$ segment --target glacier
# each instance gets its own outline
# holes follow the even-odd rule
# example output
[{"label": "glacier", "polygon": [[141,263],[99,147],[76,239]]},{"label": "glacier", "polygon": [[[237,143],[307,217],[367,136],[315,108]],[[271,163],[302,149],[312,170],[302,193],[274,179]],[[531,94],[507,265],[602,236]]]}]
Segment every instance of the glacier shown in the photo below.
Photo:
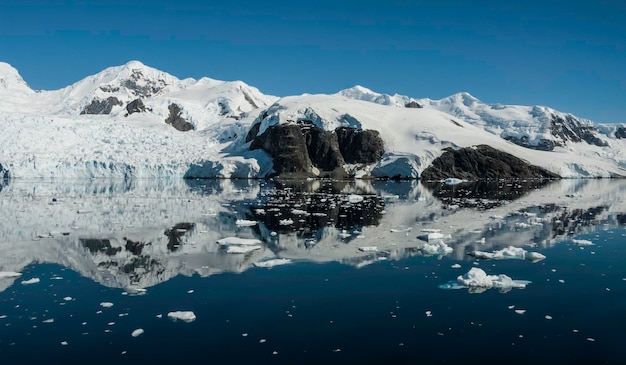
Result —
[{"label": "glacier", "polygon": [[[541,106],[516,106],[484,103],[468,93],[461,93],[439,100],[380,94],[361,86],[356,86],[331,95],[320,94],[278,97],[265,94],[241,81],[223,81],[207,78],[182,80],[135,60],[122,65],[111,67],[59,90],[32,90],[12,65],[0,61],[0,124],[4,128],[0,140],[0,182],[9,178],[84,179],[107,178],[131,179],[154,178],[265,178],[273,172],[272,158],[262,150],[251,151],[246,138],[254,127],[259,133],[276,124],[310,123],[324,130],[331,131],[338,127],[379,130],[386,152],[376,163],[345,166],[356,177],[389,177],[418,178],[423,170],[447,148],[460,148],[486,144],[567,178],[625,176],[626,166],[625,124],[600,124]],[[190,129],[184,132],[177,130],[177,123]]]}]

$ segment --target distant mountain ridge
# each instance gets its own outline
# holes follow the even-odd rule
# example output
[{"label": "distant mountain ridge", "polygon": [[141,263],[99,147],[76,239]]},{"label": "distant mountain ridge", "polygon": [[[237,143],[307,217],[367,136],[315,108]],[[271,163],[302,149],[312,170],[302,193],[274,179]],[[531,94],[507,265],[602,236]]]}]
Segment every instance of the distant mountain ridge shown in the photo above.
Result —
[{"label": "distant mountain ridge", "polygon": [[[605,177],[626,176],[626,126],[622,124],[600,124],[546,107],[487,104],[464,92],[438,100],[377,93],[362,86],[355,86],[332,95],[268,96],[241,81],[221,81],[208,78],[182,80],[134,60],[123,65],[111,67],[59,90],[34,92],[11,65],[0,63],[0,123],[5,131],[0,141],[0,161],[4,177],[109,177],[134,178],[171,176],[213,178],[260,178],[277,175],[276,155],[269,152],[273,147],[251,149],[255,138],[274,126],[295,124],[302,127],[291,134],[312,158],[301,163],[300,172],[312,177],[325,175],[323,166],[339,166],[343,175],[355,177],[386,177],[415,178],[448,148],[469,148],[479,145],[488,145],[563,177]],[[376,143],[383,146],[370,154],[378,159],[355,160],[342,155],[360,148],[353,143]],[[380,138],[374,142],[373,135],[336,140],[337,128],[378,131]],[[308,133],[312,126],[321,132]],[[320,162],[332,158],[334,163]]]}]

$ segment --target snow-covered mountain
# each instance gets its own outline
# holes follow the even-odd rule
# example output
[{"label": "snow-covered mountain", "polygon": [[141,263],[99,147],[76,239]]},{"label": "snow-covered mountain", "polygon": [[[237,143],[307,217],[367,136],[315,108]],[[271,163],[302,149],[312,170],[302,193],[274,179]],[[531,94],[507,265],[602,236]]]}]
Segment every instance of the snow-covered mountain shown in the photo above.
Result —
[{"label": "snow-covered mountain", "polygon": [[[626,129],[624,125],[601,125],[544,107],[508,106],[482,103],[467,93],[460,93],[441,100],[417,99],[405,96],[380,94],[359,86],[331,95],[304,95],[279,98],[262,94],[259,90],[240,81],[227,82],[207,78],[183,80],[135,61],[108,68],[62,89],[50,91],[32,91],[14,68],[5,63],[0,63],[0,124],[4,132],[0,136],[0,177],[26,178],[37,177],[105,177],[128,178],[157,177],[265,177],[275,172],[273,160],[265,147],[251,149],[255,138],[274,125],[312,126],[332,134],[338,127],[377,130],[384,145],[384,151],[374,151],[375,161],[350,163],[345,155],[335,159],[350,175],[416,178],[446,147],[459,148],[486,144],[564,177],[626,176]],[[310,174],[317,175],[316,161],[305,161],[311,165]]]}]

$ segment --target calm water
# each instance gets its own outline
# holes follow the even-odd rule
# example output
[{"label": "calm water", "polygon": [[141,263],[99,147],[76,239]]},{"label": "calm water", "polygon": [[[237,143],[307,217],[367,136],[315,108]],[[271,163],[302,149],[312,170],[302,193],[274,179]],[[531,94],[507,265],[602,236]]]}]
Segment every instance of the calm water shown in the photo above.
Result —
[{"label": "calm water", "polygon": [[[524,182],[491,186],[424,187],[418,183],[357,182],[292,182],[286,185],[270,182],[229,181],[87,182],[40,183],[13,181],[0,191],[0,271],[19,272],[22,276],[0,279],[0,356],[2,364],[191,362],[196,363],[514,363],[625,363],[623,326],[626,321],[626,202],[626,181],[561,181],[541,187]],[[439,287],[474,268],[531,282],[525,289],[446,290]],[[490,252],[511,246],[546,255],[545,260],[476,260],[466,254],[476,250]],[[216,241],[229,237],[259,239],[258,248],[246,253],[230,253]],[[431,252],[419,237],[438,229],[452,252]],[[195,321],[168,320],[168,312],[193,310]],[[257,266],[276,258],[290,259],[290,264],[270,268]],[[135,338],[130,334],[138,328],[144,331]]]}]

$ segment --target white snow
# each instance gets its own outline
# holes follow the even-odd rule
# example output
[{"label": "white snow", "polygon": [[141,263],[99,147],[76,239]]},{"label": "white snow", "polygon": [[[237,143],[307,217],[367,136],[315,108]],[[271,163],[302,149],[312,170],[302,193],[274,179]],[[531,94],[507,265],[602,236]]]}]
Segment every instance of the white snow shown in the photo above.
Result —
[{"label": "white snow", "polygon": [[254,245],[250,246],[251,245],[241,246],[236,246],[230,245],[232,246],[227,246],[226,251],[227,253],[236,254],[243,254],[251,252],[257,250],[261,249],[262,247],[258,245]]},{"label": "white snow", "polygon": [[[260,122],[260,134],[271,125],[308,120],[328,131],[341,126],[378,130],[385,144],[385,154],[379,162],[365,166],[353,166],[356,176],[385,176],[416,177],[447,147],[467,147],[486,144],[566,177],[606,177],[616,174],[624,175],[626,167],[626,141],[613,136],[618,125],[602,125],[582,120],[584,126],[594,127],[604,147],[592,145],[585,142],[569,143],[550,152],[533,150],[509,143],[503,137],[527,138],[531,143],[556,139],[550,132],[550,122],[553,115],[563,118],[572,116],[545,107],[509,106],[483,103],[467,93],[459,93],[440,100],[418,99],[397,95],[383,95],[359,86],[331,95],[304,95],[279,98],[262,94],[259,90],[240,81],[226,82],[207,78],[183,80],[135,61],[109,68],[59,90],[33,92],[14,68],[5,63],[0,63],[0,124],[4,127],[0,139],[0,173],[22,178],[99,177],[131,178],[168,177],[264,177],[273,171],[271,158],[261,150],[250,151],[245,138],[253,122]],[[195,127],[192,131],[180,132],[165,123],[173,103],[181,107],[181,116]],[[94,100],[103,101],[110,97],[118,98],[120,105],[114,105],[108,115],[80,114]],[[127,115],[126,105],[139,97],[145,105],[147,111]],[[417,102],[425,108],[404,108],[409,102]],[[362,199],[357,194],[347,199]]]},{"label": "white snow", "polygon": [[227,246],[235,245],[240,246],[251,246],[261,244],[261,241],[257,239],[250,239],[235,237],[227,237],[217,240],[218,245]]},{"label": "white snow", "polygon": [[422,245],[421,251],[426,255],[446,255],[454,251],[453,249],[446,244],[443,240],[440,240],[436,242],[428,242]]},{"label": "white snow", "polygon": [[181,320],[185,322],[190,322],[195,321],[196,317],[193,311],[172,311],[174,312],[170,312],[167,314],[168,318],[174,319],[177,320]]},{"label": "white snow", "polygon": [[364,252],[378,252],[378,247],[376,246],[362,246],[357,248],[359,249],[357,250]]}]

